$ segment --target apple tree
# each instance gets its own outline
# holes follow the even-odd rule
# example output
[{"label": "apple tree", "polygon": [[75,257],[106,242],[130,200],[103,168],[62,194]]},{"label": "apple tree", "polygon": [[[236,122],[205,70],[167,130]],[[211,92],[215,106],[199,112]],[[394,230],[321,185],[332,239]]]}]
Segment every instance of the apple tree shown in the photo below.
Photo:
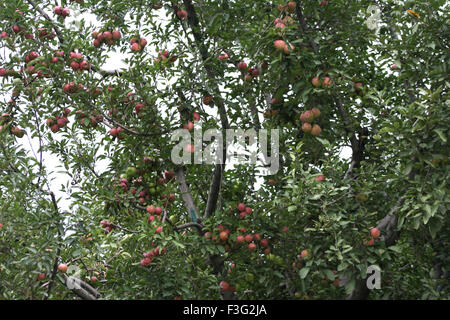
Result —
[{"label": "apple tree", "polygon": [[[262,1],[258,0],[162,1],[79,0],[75,1],[8,0],[0,2],[0,298],[10,299],[448,299],[449,187],[448,23],[448,3],[443,0],[417,1],[330,0]],[[173,137],[179,128],[193,135],[213,128],[225,138],[231,129],[277,132],[278,146],[270,145],[270,156],[277,161],[278,170],[268,171],[267,157],[253,163],[231,161],[225,156],[236,150],[225,143],[215,145],[222,154],[217,163],[196,163],[192,159],[211,143],[206,140],[184,144],[181,153],[192,161],[177,164],[172,154],[180,142]]]}]

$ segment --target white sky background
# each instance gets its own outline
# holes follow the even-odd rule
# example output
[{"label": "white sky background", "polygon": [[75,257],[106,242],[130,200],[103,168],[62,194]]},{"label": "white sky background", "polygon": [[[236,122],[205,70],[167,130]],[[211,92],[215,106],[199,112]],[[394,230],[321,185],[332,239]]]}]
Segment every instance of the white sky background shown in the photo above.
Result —
[{"label": "white sky background", "polygon": [[[53,155],[43,152],[44,163],[51,180],[50,186],[52,190],[60,200],[58,204],[62,210],[69,210],[70,199],[66,193],[60,191],[61,185],[70,185],[71,180],[69,176],[57,172],[59,167],[64,171],[62,163]],[[86,26],[91,25],[93,30],[97,30],[101,28],[100,24],[96,19],[95,15],[88,13],[80,14],[77,10],[77,5],[68,5],[71,12],[70,16],[65,19],[65,24],[75,30],[77,30],[75,22],[80,19],[84,18]],[[123,53],[111,51],[108,55],[109,57],[101,69],[111,71],[119,69],[126,69],[127,65],[123,62],[124,58],[129,57],[132,53]],[[27,129],[27,137],[22,138],[22,142],[25,149],[32,153],[37,154],[39,147],[39,142],[38,138],[31,139],[30,129]],[[108,161],[98,161],[95,168],[96,172],[100,173],[104,171],[108,164]],[[347,159],[351,157],[351,148],[347,147],[343,147],[340,156]],[[157,10],[160,21],[167,21],[168,18],[164,9]],[[206,111],[212,115],[217,116],[216,108],[212,108],[204,106]],[[263,182],[263,177],[257,177],[257,182],[255,186],[258,189]],[[227,164],[226,169],[232,169],[236,161],[232,161]],[[151,52],[155,52],[156,48],[149,45],[145,48]],[[260,122],[264,121],[263,115],[259,112]],[[52,18],[53,12],[47,12]],[[54,139],[58,139],[58,135],[54,135]],[[253,148],[247,148],[251,152]],[[236,150],[241,151],[242,147]],[[244,152],[245,154],[249,154],[249,152]]]}]

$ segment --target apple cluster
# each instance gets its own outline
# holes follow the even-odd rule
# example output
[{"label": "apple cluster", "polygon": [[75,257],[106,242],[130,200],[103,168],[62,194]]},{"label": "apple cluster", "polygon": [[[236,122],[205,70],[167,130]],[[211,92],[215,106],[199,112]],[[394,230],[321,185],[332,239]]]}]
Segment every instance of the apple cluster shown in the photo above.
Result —
[{"label": "apple cluster", "polygon": [[38,37],[41,39],[51,39],[55,38],[56,34],[54,30],[49,31],[47,28],[39,28],[37,29],[38,33]]},{"label": "apple cluster", "polygon": [[311,81],[314,87],[324,87],[322,88],[330,87],[332,84],[331,78],[327,76],[322,79],[321,79],[317,76],[313,78],[312,81]]},{"label": "apple cluster", "polygon": [[50,61],[51,63],[55,63],[59,62],[59,58],[62,57],[60,58],[64,57],[64,52],[63,50],[59,50],[55,52],[53,57],[52,57]]},{"label": "apple cluster", "polygon": [[119,139],[123,139],[123,135],[121,134],[123,130],[123,128],[119,126],[120,127],[115,127],[111,128],[109,132],[112,137],[117,137]]},{"label": "apple cluster", "polygon": [[175,62],[177,60],[177,56],[173,55],[172,56],[168,50],[165,50],[158,53],[158,57],[154,59],[154,62],[157,63],[162,62],[167,60],[171,62]]},{"label": "apple cluster", "polygon": [[140,265],[144,267],[148,267],[157,256],[163,255],[167,252],[167,248],[165,247],[164,246],[161,250],[158,245],[157,247],[152,250],[148,251],[143,254],[144,258],[140,261]]},{"label": "apple cluster", "polygon": [[26,64],[28,64],[26,68],[26,71],[31,74],[37,74],[38,77],[43,77],[44,75],[48,77],[50,75],[47,71],[45,74],[43,70],[37,70],[36,66],[39,65],[43,66],[44,68],[48,68],[48,64],[44,61],[39,60],[38,62],[36,59],[39,58],[39,54],[35,51],[33,51],[26,55],[24,60]]},{"label": "apple cluster", "polygon": [[295,47],[291,44],[289,42],[289,44],[282,40],[275,40],[274,43],[274,47],[275,47],[277,51],[283,52],[284,54],[288,54],[293,51],[294,51]]},{"label": "apple cluster", "polygon": [[244,74],[244,80],[248,82],[252,81],[254,77],[255,77],[259,76],[260,72],[258,68],[254,68],[248,67],[247,63],[245,63],[244,61],[240,61],[237,66],[240,71]]},{"label": "apple cluster", "polygon": [[57,133],[60,129],[64,128],[69,122],[68,118],[67,118],[71,111],[69,108],[65,108],[63,112],[63,115],[61,116],[58,115],[47,119],[46,122],[47,126],[50,128],[53,133]]},{"label": "apple cluster", "polygon": [[54,13],[57,15],[64,17],[64,18],[70,15],[70,10],[67,8],[63,8],[59,6],[56,6],[54,9]]},{"label": "apple cluster", "polygon": [[[274,20],[274,25],[276,30],[282,32],[280,33],[284,33],[286,26],[291,25],[295,22],[294,21],[293,18],[288,14],[294,14],[296,11],[296,4],[294,1],[290,1],[284,5],[279,5],[278,8],[281,14],[286,16],[282,17],[284,18],[279,17]],[[288,50],[285,54],[289,53],[289,51],[289,47],[284,47],[279,51],[284,51],[284,49]]]},{"label": "apple cluster", "polygon": [[[12,118],[8,113],[2,113],[2,115],[0,117],[0,134],[4,128],[6,128],[7,125],[12,122],[13,119]],[[24,131],[17,126],[12,126],[9,131],[11,134],[19,138],[22,138],[24,135]]]},{"label": "apple cluster", "polygon": [[64,92],[68,94],[72,94],[84,89],[84,88],[83,84],[76,84],[75,82],[72,82],[65,84],[63,87]]},{"label": "apple cluster", "polygon": [[115,227],[112,223],[106,220],[102,220],[100,223],[101,227],[105,229],[105,234],[107,234],[112,231]]},{"label": "apple cluster", "polygon": [[81,71],[89,69],[90,65],[88,64],[90,63],[83,59],[83,55],[81,53],[77,52],[70,52],[69,59],[68,58],[69,65],[74,71],[81,72]]},{"label": "apple cluster", "polygon": [[134,52],[142,51],[147,44],[147,40],[144,38],[132,38],[130,41],[131,46],[131,50]]},{"label": "apple cluster", "polygon": [[300,121],[303,122],[302,129],[303,132],[310,133],[314,136],[318,136],[321,132],[321,128],[318,124],[314,124],[313,127],[311,124],[314,120],[320,116],[320,110],[315,107],[310,110],[308,110],[302,113],[300,117]]},{"label": "apple cluster", "polygon": [[371,239],[365,242],[366,247],[367,246],[370,246],[374,244],[375,239],[379,238],[381,234],[380,230],[379,229],[375,227],[370,230],[371,238]]},{"label": "apple cluster", "polygon": [[75,116],[76,118],[83,127],[90,127],[95,128],[97,127],[99,123],[103,122],[103,116],[100,114],[87,114],[83,111],[81,110],[77,110]]},{"label": "apple cluster", "polygon": [[120,31],[118,30],[115,30],[111,31],[102,31],[104,32],[94,31],[90,34],[94,40],[93,41],[93,45],[98,48],[99,47],[104,43],[108,45],[112,45],[116,44],[120,40],[122,36]]}]

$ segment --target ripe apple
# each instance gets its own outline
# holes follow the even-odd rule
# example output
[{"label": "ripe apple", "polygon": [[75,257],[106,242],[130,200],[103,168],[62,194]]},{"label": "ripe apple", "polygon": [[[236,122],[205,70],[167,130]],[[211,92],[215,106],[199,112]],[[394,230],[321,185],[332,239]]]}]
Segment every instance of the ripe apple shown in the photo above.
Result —
[{"label": "ripe apple", "polygon": [[281,40],[275,40],[274,43],[275,48],[279,51],[284,51],[286,45],[285,41]]},{"label": "ripe apple", "polygon": [[311,132],[312,127],[310,123],[306,122],[304,124],[303,122],[302,128],[301,126],[302,131],[307,133]]},{"label": "ripe apple", "polygon": [[243,62],[238,63],[238,69],[241,71],[245,71],[249,68],[248,67],[246,63],[242,61]]},{"label": "ripe apple", "polygon": [[284,24],[280,22],[278,22],[275,26],[275,28],[281,31],[284,31],[285,27],[286,27],[285,24]]},{"label": "ripe apple", "polygon": [[267,239],[263,239],[260,241],[261,245],[261,246],[266,247],[268,247],[268,240]]},{"label": "ripe apple", "polygon": [[303,259],[309,256],[309,254],[308,250],[304,249],[306,250],[301,251],[301,255],[300,253],[301,258],[303,258]]},{"label": "ripe apple", "polygon": [[188,13],[184,10],[178,10],[177,13],[178,18],[185,20],[187,19],[188,15]]},{"label": "ripe apple", "polygon": [[96,283],[98,280],[99,279],[95,276],[91,276],[90,280],[92,284],[93,283]]},{"label": "ripe apple", "polygon": [[163,229],[162,226],[160,226],[154,231],[158,234],[160,234],[161,233]]},{"label": "ripe apple", "polygon": [[142,48],[146,46],[147,44],[147,40],[144,38],[140,38],[139,43],[141,47]]},{"label": "ripe apple", "polygon": [[289,1],[286,6],[286,11],[290,13],[295,13],[296,11],[296,3],[293,1]]},{"label": "ripe apple", "polygon": [[142,265],[140,266],[147,267],[151,264],[152,260],[149,258],[146,258],[142,259],[140,263]]},{"label": "ripe apple", "polygon": [[321,86],[321,82],[317,76],[312,79],[312,83],[314,87],[319,87]]},{"label": "ripe apple", "polygon": [[155,214],[159,216],[162,212],[163,211],[161,207],[156,207],[155,210]]},{"label": "ripe apple", "polygon": [[66,273],[68,268],[67,264],[61,264],[59,265],[58,266],[58,270],[62,273]]},{"label": "ripe apple", "polygon": [[134,52],[140,51],[141,49],[140,45],[137,43],[133,43],[131,47],[131,50]]},{"label": "ripe apple", "polygon": [[70,15],[70,10],[67,8],[63,8],[61,12],[61,15],[64,17],[66,17]]},{"label": "ripe apple", "polygon": [[252,208],[248,207],[245,207],[245,211],[247,215],[248,213],[248,215],[252,213]]},{"label": "ripe apple", "polygon": [[325,180],[325,176],[324,175],[320,175],[314,178],[315,180],[320,182]]},{"label": "ripe apple", "polygon": [[379,229],[375,228],[372,228],[370,231],[371,234],[374,239],[378,238],[380,235],[381,234]]},{"label": "ripe apple", "polygon": [[237,243],[241,243],[245,241],[245,240],[244,236],[240,235],[236,237],[236,241]]},{"label": "ripe apple", "polygon": [[253,240],[253,235],[249,234],[248,233],[245,237],[245,241],[249,243]]},{"label": "ripe apple", "polygon": [[224,281],[221,281],[219,284],[220,288],[221,286],[221,291],[228,291],[230,286],[229,286],[228,282]]},{"label": "ripe apple", "polygon": [[319,117],[321,113],[319,109],[316,107],[315,107],[311,109],[312,114],[313,112],[314,118],[318,118]]},{"label": "ripe apple", "polygon": [[252,243],[251,242],[248,246],[249,251],[254,251],[256,248],[256,244]]},{"label": "ripe apple", "polygon": [[112,38],[115,40],[120,40],[121,38],[121,34],[119,30],[114,30],[112,33]]},{"label": "ripe apple", "polygon": [[314,113],[310,110],[306,110],[308,111],[303,112],[300,117],[300,120],[303,122],[312,122],[314,119]]},{"label": "ripe apple", "polygon": [[319,125],[318,124],[314,124],[311,130],[311,134],[314,136],[318,136],[321,132],[322,131]]},{"label": "ripe apple", "polygon": [[373,238],[370,240],[365,242],[365,246],[370,246],[374,244],[374,239]]},{"label": "ripe apple", "polygon": [[222,53],[224,54],[220,54],[218,57],[219,61],[223,61],[228,60],[229,57],[227,53]]},{"label": "ripe apple", "polygon": [[226,241],[228,238],[228,233],[224,231],[223,231],[219,234],[219,237],[222,241]]},{"label": "ripe apple", "polygon": [[37,280],[40,281],[46,278],[46,274],[45,273],[41,273],[37,275]]},{"label": "ripe apple", "polygon": [[241,212],[245,210],[245,208],[246,208],[244,203],[240,203],[237,207],[237,209]]},{"label": "ripe apple", "polygon": [[332,83],[331,78],[329,77],[324,77],[323,80],[322,85],[323,87],[327,87],[331,85]]}]

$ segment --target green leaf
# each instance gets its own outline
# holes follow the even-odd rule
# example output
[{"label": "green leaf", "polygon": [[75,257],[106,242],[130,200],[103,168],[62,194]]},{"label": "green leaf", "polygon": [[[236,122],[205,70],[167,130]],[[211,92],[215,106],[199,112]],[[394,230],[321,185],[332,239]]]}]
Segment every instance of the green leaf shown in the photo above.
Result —
[{"label": "green leaf", "polygon": [[447,142],[447,138],[442,131],[443,130],[437,129],[432,130],[437,133],[443,142],[445,143]]},{"label": "green leaf", "polygon": [[400,247],[398,246],[392,246],[388,247],[388,249],[397,253],[401,253],[402,251]]},{"label": "green leaf", "polygon": [[308,274],[310,270],[308,267],[303,267],[305,268],[302,268],[299,272],[301,279],[305,279]]}]

